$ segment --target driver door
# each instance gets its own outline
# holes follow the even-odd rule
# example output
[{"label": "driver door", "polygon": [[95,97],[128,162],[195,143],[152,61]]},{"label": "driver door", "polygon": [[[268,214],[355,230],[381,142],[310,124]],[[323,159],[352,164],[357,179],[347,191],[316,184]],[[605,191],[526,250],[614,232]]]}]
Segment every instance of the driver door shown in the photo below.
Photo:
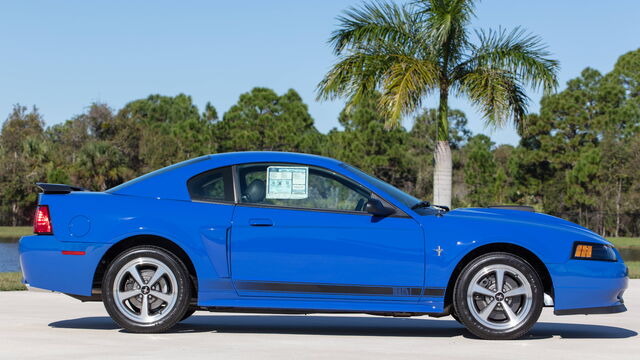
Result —
[{"label": "driver door", "polygon": [[[262,296],[394,300],[415,301],[419,299],[424,282],[424,237],[421,227],[411,218],[400,212],[392,216],[384,217],[373,216],[364,211],[364,205],[369,198],[377,195],[341,175],[319,167],[300,165],[263,163],[237,166],[235,171],[241,198],[234,212],[231,236],[231,276],[238,294],[242,296]],[[285,196],[277,192],[273,195],[270,191],[278,186],[267,173],[277,168],[301,174],[306,172],[306,195]],[[297,175],[300,183],[303,175]]]}]

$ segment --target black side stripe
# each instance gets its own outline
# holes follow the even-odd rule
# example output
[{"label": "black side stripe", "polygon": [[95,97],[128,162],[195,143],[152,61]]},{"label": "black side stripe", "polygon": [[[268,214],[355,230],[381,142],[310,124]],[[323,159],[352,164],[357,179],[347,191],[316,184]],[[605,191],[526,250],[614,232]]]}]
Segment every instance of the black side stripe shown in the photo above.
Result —
[{"label": "black side stripe", "polygon": [[446,289],[444,288],[425,288],[424,291],[424,296],[429,297],[444,297]]},{"label": "black side stripe", "polygon": [[[422,288],[416,287],[400,287],[378,286],[348,285],[321,284],[309,283],[294,283],[272,282],[250,281],[236,281],[235,284],[238,290],[253,291],[276,292],[309,293],[340,294],[365,295],[396,296],[418,297],[423,295]],[[426,288],[424,291],[424,296],[436,297],[440,297],[444,296],[445,288]]]}]

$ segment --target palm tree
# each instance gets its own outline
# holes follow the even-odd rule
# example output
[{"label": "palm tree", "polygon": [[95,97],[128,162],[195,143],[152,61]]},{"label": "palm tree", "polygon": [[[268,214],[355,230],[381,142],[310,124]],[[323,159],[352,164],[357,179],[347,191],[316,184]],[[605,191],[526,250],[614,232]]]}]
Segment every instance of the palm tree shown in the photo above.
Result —
[{"label": "palm tree", "polygon": [[126,166],[126,160],[120,150],[114,146],[104,141],[94,141],[86,143],[80,150],[75,163],[77,173],[81,178],[81,184],[90,188],[98,189],[98,191],[104,191],[110,187],[116,185],[133,176],[133,171]]},{"label": "palm tree", "polygon": [[470,42],[470,22],[474,15],[474,0],[421,0],[406,5],[378,2],[364,3],[361,7],[348,9],[338,18],[339,26],[333,33],[329,41],[339,59],[318,85],[318,99],[348,98],[348,106],[360,103],[374,90],[382,93],[378,104],[381,112],[385,115],[387,127],[397,126],[403,117],[417,110],[428,95],[438,92],[439,98],[434,177],[434,203],[451,206],[452,159],[449,145],[448,100],[450,95],[467,97],[483,114],[488,125],[498,127],[512,120],[517,126],[522,126],[527,110],[529,100],[524,88],[543,89],[547,94],[557,87],[558,61],[549,58],[549,53],[539,37],[531,35],[520,28],[510,31],[502,30],[474,31],[478,41]]}]

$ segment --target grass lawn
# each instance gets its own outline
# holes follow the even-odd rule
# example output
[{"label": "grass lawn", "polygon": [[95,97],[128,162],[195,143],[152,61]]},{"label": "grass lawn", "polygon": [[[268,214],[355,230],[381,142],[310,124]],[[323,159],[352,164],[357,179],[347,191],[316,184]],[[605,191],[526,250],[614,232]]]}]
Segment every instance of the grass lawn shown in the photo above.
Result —
[{"label": "grass lawn", "polygon": [[611,242],[618,248],[640,247],[640,238],[626,237],[610,237],[606,239]]},{"label": "grass lawn", "polygon": [[0,226],[0,239],[17,239],[23,236],[33,234],[33,227],[29,226],[11,227],[13,226]]},{"label": "grass lawn", "polygon": [[19,272],[10,272],[8,273],[0,273],[0,291],[26,290],[26,287],[21,283],[22,279],[22,274]]},{"label": "grass lawn", "polygon": [[628,266],[629,270],[629,278],[639,279],[640,277],[640,261],[628,261],[624,263]]}]

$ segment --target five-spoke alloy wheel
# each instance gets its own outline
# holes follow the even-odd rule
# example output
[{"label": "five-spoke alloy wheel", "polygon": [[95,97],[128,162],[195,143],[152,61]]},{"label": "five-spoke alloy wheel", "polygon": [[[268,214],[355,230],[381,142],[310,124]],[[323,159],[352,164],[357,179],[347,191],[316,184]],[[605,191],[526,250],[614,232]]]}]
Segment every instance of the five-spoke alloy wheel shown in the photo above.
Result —
[{"label": "five-spoke alloy wheel", "polygon": [[160,332],[165,331],[183,319],[189,309],[191,286],[189,275],[183,263],[173,255],[160,248],[148,246],[142,246],[128,250],[113,260],[106,272],[103,281],[103,300],[105,307],[113,319],[125,329],[135,332]]},{"label": "five-spoke alloy wheel", "polygon": [[460,320],[473,334],[486,339],[510,339],[517,338],[525,334],[535,323],[539,317],[543,304],[543,291],[541,282],[535,270],[522,258],[506,253],[491,253],[480,257],[467,265],[462,271],[454,289],[454,303],[455,311]]}]

